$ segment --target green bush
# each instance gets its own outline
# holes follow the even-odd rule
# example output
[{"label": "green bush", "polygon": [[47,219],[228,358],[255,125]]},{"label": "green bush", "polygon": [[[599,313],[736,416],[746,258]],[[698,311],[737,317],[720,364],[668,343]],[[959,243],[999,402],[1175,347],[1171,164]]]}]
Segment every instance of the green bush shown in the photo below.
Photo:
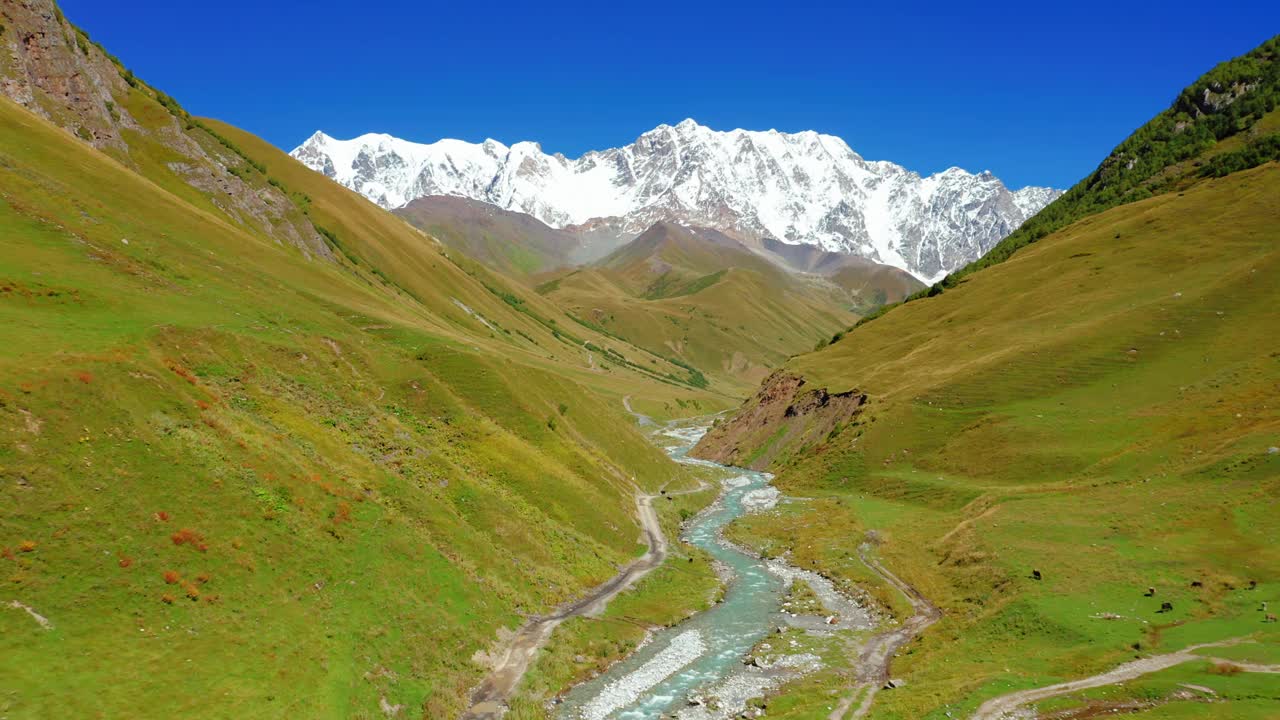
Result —
[{"label": "green bush", "polygon": [[1223,177],[1231,173],[1252,168],[1270,161],[1280,160],[1280,135],[1272,135],[1250,143],[1244,148],[1222,154],[1214,157],[1202,168],[1200,174],[1204,177]]}]

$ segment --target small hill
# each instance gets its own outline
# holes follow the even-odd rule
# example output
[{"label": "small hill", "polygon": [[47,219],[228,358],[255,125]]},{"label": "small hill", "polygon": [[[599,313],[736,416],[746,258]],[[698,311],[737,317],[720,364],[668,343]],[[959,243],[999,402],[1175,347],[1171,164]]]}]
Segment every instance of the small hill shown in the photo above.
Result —
[{"label": "small hill", "polygon": [[660,222],[596,264],[624,283],[633,294],[650,300],[691,294],[716,282],[729,267],[755,272],[778,284],[785,284],[784,272],[751,252],[736,240],[714,229],[682,226],[667,222]]},{"label": "small hill", "polygon": [[552,228],[527,214],[502,209],[488,203],[452,196],[426,196],[397,209],[395,213],[452,248],[504,274],[518,278],[545,272],[571,265],[581,249],[582,241],[573,234]]},{"label": "small hill", "polygon": [[661,222],[593,266],[565,273],[540,285],[537,290],[586,324],[698,371],[711,387],[742,395],[791,354],[810,349],[846,325],[852,318],[854,295],[820,278],[789,273],[718,231]]},{"label": "small hill", "polygon": [[923,283],[908,272],[895,267],[878,263],[853,255],[822,250],[813,246],[792,244],[766,238],[762,243],[761,252],[780,264],[798,271],[819,275],[851,294],[854,311],[864,315],[888,304],[898,303],[924,287]]}]

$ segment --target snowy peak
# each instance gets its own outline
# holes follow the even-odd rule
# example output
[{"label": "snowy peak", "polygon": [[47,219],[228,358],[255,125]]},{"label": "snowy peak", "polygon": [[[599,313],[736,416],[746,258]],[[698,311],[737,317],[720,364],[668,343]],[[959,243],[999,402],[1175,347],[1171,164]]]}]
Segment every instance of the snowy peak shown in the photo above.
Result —
[{"label": "snowy peak", "polygon": [[318,131],[291,154],[305,164],[389,208],[398,208],[417,198],[435,195],[459,196],[530,214],[548,225],[606,239],[609,245],[632,239],[659,220],[710,227],[752,244],[767,238],[860,256],[907,270],[928,282],[980,256],[1061,192],[1048,188],[1025,188],[1013,193],[988,170],[974,175],[956,166],[926,178],[887,161],[866,161],[838,137],[813,132],[716,131],[687,118],[674,126],[662,124],[623,147],[589,152],[577,159],[545,154],[539,144],[526,141],[507,146],[493,139],[477,144],[447,139],[426,145],[381,134],[367,134],[344,142]]}]

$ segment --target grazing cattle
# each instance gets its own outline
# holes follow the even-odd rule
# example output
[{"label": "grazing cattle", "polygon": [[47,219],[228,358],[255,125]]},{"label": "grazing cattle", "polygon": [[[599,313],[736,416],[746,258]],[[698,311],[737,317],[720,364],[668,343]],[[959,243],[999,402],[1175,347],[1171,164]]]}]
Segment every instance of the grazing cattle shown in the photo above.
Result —
[{"label": "grazing cattle", "polygon": [[1161,613],[1170,612],[1173,610],[1173,606],[1171,602],[1166,601],[1162,603],[1160,611]]},{"label": "grazing cattle", "polygon": [[1037,569],[1032,569],[1032,578],[1038,581],[1042,579],[1042,572]]},{"label": "grazing cattle", "polygon": [[1144,594],[1145,597],[1153,597],[1156,591],[1154,587],[1149,587]]},{"label": "grazing cattle", "polygon": [[1255,580],[1250,580],[1247,588],[1248,590],[1252,590],[1256,589],[1257,585],[1257,581]]},{"label": "grazing cattle", "polygon": [[1277,616],[1273,614],[1269,614],[1265,616],[1264,622],[1273,623],[1277,621]]}]

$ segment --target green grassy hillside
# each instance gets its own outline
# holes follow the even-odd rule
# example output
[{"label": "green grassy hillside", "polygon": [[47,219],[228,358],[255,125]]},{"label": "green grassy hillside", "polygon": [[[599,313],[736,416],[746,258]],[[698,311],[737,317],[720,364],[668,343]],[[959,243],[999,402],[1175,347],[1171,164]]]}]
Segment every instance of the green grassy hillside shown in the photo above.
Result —
[{"label": "green grassy hillside", "polygon": [[539,286],[538,291],[582,321],[659,355],[697,369],[707,380],[711,389],[741,396],[789,356],[813,347],[850,322],[856,295],[820,278],[791,274],[716,231],[660,223],[593,267],[567,272]]},{"label": "green grassy hillside", "polygon": [[[149,132],[136,131],[123,119],[78,134],[66,118],[97,117],[80,106],[24,108],[0,98],[0,320],[7,341],[0,350],[0,571],[7,587],[0,610],[0,671],[8,680],[0,705],[7,716],[375,717],[382,700],[428,718],[454,715],[485,668],[472,656],[494,647],[499,633],[605,579],[641,550],[632,497],[635,487],[654,489],[683,474],[640,434],[620,404],[626,394],[652,415],[717,410],[725,402],[696,388],[687,369],[576,323],[547,301],[449,253],[432,239],[246,133],[170,109],[148,86],[102,75],[111,100],[94,100],[106,117],[162,115]],[[47,18],[66,63],[94,62],[95,73],[122,72],[48,6],[22,22]],[[188,162],[233,185],[204,186],[172,168]],[[32,66],[47,79],[59,66]]]},{"label": "green grassy hillside", "polygon": [[[944,609],[945,617],[894,663],[910,691],[880,694],[872,718],[962,717],[987,696],[1087,676],[1138,656],[1180,649],[1193,643],[1240,637],[1256,642],[1235,647],[1241,658],[1274,663],[1280,658],[1280,634],[1259,607],[1280,602],[1280,517],[1274,510],[1280,487],[1280,337],[1280,166],[1272,163],[1101,212],[1050,235],[998,265],[970,275],[940,296],[907,305],[782,368],[832,392],[856,389],[870,398],[860,414],[819,437],[792,432],[793,444],[778,444],[775,428],[725,425],[711,442],[769,449],[784,492],[811,499],[736,528],[738,539],[858,581],[875,582],[852,553],[869,529],[877,531],[886,563]],[[1217,689],[1224,703],[1179,706],[1188,717],[1272,718],[1280,707],[1280,685],[1262,675],[1238,687],[1205,664],[1179,669],[1182,680]],[[1136,695],[1165,702],[1168,684],[1142,682],[1102,694],[1112,702]],[[877,594],[888,608],[905,613],[901,598],[881,586]],[[1054,700],[1058,710],[1084,701]]]},{"label": "green grassy hillside", "polygon": [[490,204],[465,198],[448,196],[428,196],[413,201],[394,212],[450,247],[510,277],[523,278],[574,264],[571,259],[581,247],[581,240],[570,233],[552,228],[527,214],[505,210]]}]

